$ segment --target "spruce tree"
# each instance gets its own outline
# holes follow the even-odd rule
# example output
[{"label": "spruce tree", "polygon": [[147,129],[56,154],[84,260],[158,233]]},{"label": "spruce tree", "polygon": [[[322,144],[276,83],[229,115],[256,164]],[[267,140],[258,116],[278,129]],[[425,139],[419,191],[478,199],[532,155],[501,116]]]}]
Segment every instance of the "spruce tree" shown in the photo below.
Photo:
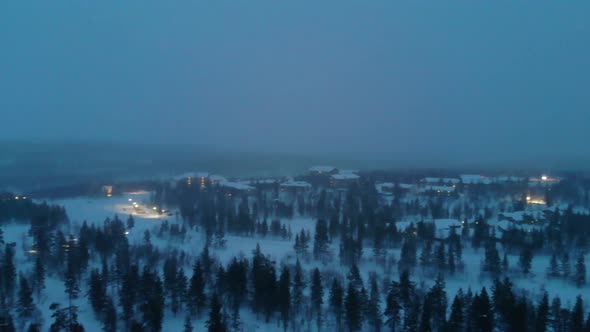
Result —
[{"label": "spruce tree", "polygon": [[582,287],[586,284],[586,268],[584,255],[580,254],[577,261],[576,266],[575,282],[577,286],[577,287],[581,288]]},{"label": "spruce tree", "polygon": [[550,264],[547,271],[547,276],[551,278],[556,278],[560,276],[559,266],[558,264],[557,257],[555,253],[553,253],[550,262]]},{"label": "spruce tree", "polygon": [[571,317],[569,323],[569,332],[584,332],[584,317],[585,319],[584,311],[584,307],[582,297],[578,294],[573,310],[572,308]]},{"label": "spruce tree", "polygon": [[521,268],[524,275],[526,276],[530,272],[533,255],[532,251],[527,247],[525,247],[521,252],[519,259],[519,264]]},{"label": "spruce tree", "polygon": [[324,290],[323,292],[322,280],[320,272],[318,268],[313,270],[311,278],[311,299],[312,311],[316,316],[318,326],[321,326],[322,320],[322,312],[321,307],[322,309]]},{"label": "spruce tree", "polygon": [[445,289],[446,285],[442,274],[439,274],[436,279],[434,284],[431,288],[428,293],[430,309],[431,310],[430,314],[432,318],[432,328],[439,330],[443,327],[446,320],[447,302],[447,295]]},{"label": "spruce tree", "polygon": [[27,280],[23,274],[21,273],[19,277],[18,305],[18,314],[20,318],[31,318],[35,309],[35,307],[32,296],[32,291]]},{"label": "spruce tree", "polygon": [[42,290],[45,289],[45,268],[42,260],[40,255],[37,255],[35,262],[33,279],[34,277],[34,287],[37,297],[38,301],[41,297]]},{"label": "spruce tree", "polygon": [[382,322],[382,315],[381,311],[380,302],[379,288],[377,282],[376,276],[372,275],[370,279],[370,296],[367,308],[367,314],[368,321],[371,326],[373,331],[381,331]]},{"label": "spruce tree", "polygon": [[291,299],[291,295],[290,290],[291,284],[289,268],[286,265],[282,270],[281,274],[279,278],[278,294],[279,309],[285,332],[288,326],[288,323],[290,319]]},{"label": "spruce tree", "polygon": [[459,332],[463,331],[464,323],[464,310],[465,312],[463,294],[460,288],[455,297],[451,306],[451,311],[447,325],[448,332]]},{"label": "spruce tree", "polygon": [[296,263],[294,273],[292,289],[293,309],[296,315],[301,308],[303,300],[303,293],[305,289],[306,285],[304,278],[304,274],[299,260],[297,260]]},{"label": "spruce tree", "polygon": [[223,318],[222,311],[221,312],[222,306],[216,293],[212,295],[211,300],[209,318],[206,324],[208,332],[226,332],[227,328]]},{"label": "spruce tree", "polygon": [[331,286],[330,291],[329,302],[331,310],[335,318],[337,330],[341,330],[341,324],[343,311],[344,291],[338,279],[334,278]]},{"label": "spruce tree", "polygon": [[314,258],[317,260],[322,260],[328,252],[329,248],[329,238],[327,225],[324,219],[319,219],[316,224],[314,239],[313,252]]},{"label": "spruce tree", "polygon": [[537,308],[535,320],[535,326],[534,330],[538,332],[543,332],[547,331],[548,322],[549,308],[549,303],[548,296],[547,292],[545,292],[542,299]]},{"label": "spruce tree", "polygon": [[7,300],[8,304],[12,303],[14,295],[14,291],[16,287],[16,268],[14,264],[14,252],[10,245],[7,244],[5,247],[5,252],[2,258],[1,271],[2,276],[1,277],[2,284],[1,289],[5,299]]},{"label": "spruce tree", "polygon": [[187,296],[187,302],[192,314],[200,314],[201,310],[205,308],[207,299],[204,291],[205,289],[205,283],[203,269],[201,268],[201,264],[199,260],[197,260],[193,267],[193,274],[189,282],[189,286]]},{"label": "spruce tree", "polygon": [[395,332],[399,325],[401,319],[400,314],[402,307],[400,300],[400,287],[398,282],[392,281],[389,287],[388,292],[386,299],[386,307],[384,313],[385,318],[386,316],[385,324],[389,327],[392,332]]},{"label": "spruce tree", "polygon": [[348,288],[345,299],[345,314],[347,326],[350,332],[358,331],[361,329],[362,321],[361,313],[362,306],[360,296],[352,283],[348,283]]},{"label": "spruce tree", "polygon": [[103,316],[102,322],[103,332],[117,331],[117,313],[115,305],[113,300],[111,297],[107,296],[104,301],[103,310],[102,316]]},{"label": "spruce tree", "polygon": [[193,332],[193,327],[190,315],[187,315],[185,318],[183,329],[183,332]]},{"label": "spruce tree", "polygon": [[89,286],[88,297],[95,314],[99,315],[103,312],[105,303],[106,293],[106,289],[100,274],[96,268],[91,273],[89,281]]},{"label": "spruce tree", "polygon": [[445,271],[447,266],[447,262],[446,260],[444,243],[441,242],[437,248],[436,255],[436,262],[438,271],[441,272]]},{"label": "spruce tree", "polygon": [[569,278],[571,273],[571,265],[569,255],[566,251],[566,253],[564,253],[561,259],[561,273],[562,277],[567,278]]},{"label": "spruce tree", "polygon": [[432,332],[433,330],[431,324],[431,318],[432,320],[431,314],[432,308],[430,298],[427,294],[424,298],[424,299],[422,307],[422,314],[420,319],[419,330],[421,332]]}]

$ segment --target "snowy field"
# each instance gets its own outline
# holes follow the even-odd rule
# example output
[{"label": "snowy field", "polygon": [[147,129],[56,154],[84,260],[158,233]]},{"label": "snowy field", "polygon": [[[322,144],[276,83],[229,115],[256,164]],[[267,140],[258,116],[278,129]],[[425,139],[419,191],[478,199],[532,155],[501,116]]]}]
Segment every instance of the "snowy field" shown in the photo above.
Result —
[{"label": "snowy field", "polygon": [[[101,225],[106,218],[113,218],[116,213],[124,222],[130,213],[135,220],[135,227],[129,231],[128,237],[131,245],[142,243],[145,230],[149,230],[155,235],[164,219],[172,224],[181,222],[176,216],[176,211],[167,211],[163,214],[156,213],[153,206],[149,206],[150,192],[137,192],[106,198],[76,198],[48,202],[65,206],[70,219],[69,232],[77,231],[84,221]],[[556,280],[546,280],[545,275],[551,257],[536,255],[532,263],[532,273],[527,277],[510,277],[519,293],[522,288],[526,296],[535,300],[540,299],[544,290],[548,291],[551,298],[556,295],[560,296],[565,306],[572,306],[578,293],[582,295],[586,303],[590,303],[590,292],[577,288],[572,283]],[[225,249],[211,249],[211,254],[225,264],[233,257],[242,255],[249,258],[253,249],[259,244],[263,253],[270,256],[277,264],[277,268],[283,261],[292,263],[296,260],[292,241],[273,238],[246,237],[226,235],[227,244]],[[464,271],[456,273],[454,277],[446,277],[447,293],[450,301],[459,288],[477,290],[484,286],[490,288],[491,280],[480,276],[483,248],[475,252],[466,244],[463,253]],[[6,242],[16,242],[16,256],[18,268],[25,271],[32,269],[32,255],[27,253],[31,241],[27,234],[29,225],[9,224],[3,226]],[[162,251],[175,249],[184,251],[191,256],[197,256],[203,248],[205,240],[201,232],[189,231],[184,241],[160,239],[153,235],[150,241]],[[54,276],[48,276],[46,289],[40,303],[46,327],[52,320],[48,306],[54,302],[68,304],[63,282]],[[74,302],[79,306],[79,321],[90,331],[99,331],[100,327],[85,296],[86,281],[82,281],[81,297]],[[393,268],[391,274],[386,276],[382,269],[376,266],[371,248],[365,248],[360,268],[366,284],[370,272],[376,272],[383,278],[398,280],[397,268]],[[311,260],[301,262],[306,270],[322,265],[322,271],[342,271],[345,275],[348,271],[338,263],[338,241],[331,243],[332,261],[322,263]],[[249,309],[242,309],[242,318],[244,331],[275,331],[281,329],[274,320],[268,324],[256,322]],[[313,236],[315,221],[309,218],[297,217],[291,220],[281,220],[290,226],[293,235],[304,229],[309,230]],[[185,315],[179,314],[175,317],[171,312],[166,311],[163,331],[181,331]],[[433,274],[423,274],[419,265],[412,276],[412,280],[419,284],[429,285],[433,283]],[[517,271],[518,256],[509,255],[510,268]],[[193,322],[197,332],[202,329],[206,318]],[[388,253],[399,259],[400,250],[389,250]],[[190,273],[190,265],[184,268]]]}]

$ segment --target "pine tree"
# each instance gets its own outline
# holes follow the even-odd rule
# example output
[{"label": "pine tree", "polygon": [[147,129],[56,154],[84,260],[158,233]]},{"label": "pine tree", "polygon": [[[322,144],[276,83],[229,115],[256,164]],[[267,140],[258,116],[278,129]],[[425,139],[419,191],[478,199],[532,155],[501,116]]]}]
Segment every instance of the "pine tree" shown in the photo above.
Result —
[{"label": "pine tree", "polygon": [[106,296],[106,289],[100,274],[96,268],[91,273],[89,281],[89,290],[88,294],[89,300],[96,315],[98,315],[104,311],[105,300]]},{"label": "pine tree", "polygon": [[456,272],[455,253],[456,252],[452,249],[452,245],[449,245],[448,248],[448,268],[450,273],[453,274]]},{"label": "pine tree", "polygon": [[401,329],[405,332],[417,332],[419,327],[421,308],[420,301],[417,299],[413,299],[412,302],[408,303],[408,307],[407,310],[404,310],[403,329]]},{"label": "pine tree", "polygon": [[362,287],[363,289],[363,282],[362,278],[360,274],[360,270],[356,264],[353,264],[350,268],[347,277],[348,281],[354,285],[358,292]]},{"label": "pine tree", "polygon": [[4,312],[6,313],[0,314],[0,327],[3,327],[0,331],[5,332],[16,332],[13,319],[9,312],[8,311]]},{"label": "pine tree", "polygon": [[569,278],[571,273],[571,266],[568,252],[564,253],[561,259],[561,273],[562,277],[567,278]]},{"label": "pine tree", "polygon": [[475,325],[477,331],[486,332],[492,332],[494,325],[493,317],[494,317],[492,308],[489,297],[484,286],[479,294],[474,297],[472,304],[473,321]]},{"label": "pine tree", "polygon": [[209,318],[206,324],[207,328],[209,332],[226,332],[227,328],[225,323],[223,319],[222,311],[221,310],[222,306],[216,293],[212,295],[211,300]]},{"label": "pine tree", "polygon": [[370,279],[370,296],[367,309],[367,317],[370,325],[372,326],[372,330],[378,332],[381,330],[382,323],[382,317],[380,305],[380,300],[379,289],[377,283],[376,276],[372,275]]},{"label": "pine tree", "polygon": [[35,262],[34,271],[34,288],[36,292],[37,298],[39,300],[41,296],[42,290],[45,289],[45,268],[43,264],[43,262],[40,255],[37,255]]},{"label": "pine tree", "polygon": [[35,309],[35,307],[32,296],[32,291],[27,280],[21,272],[19,279],[18,305],[18,313],[20,318],[31,318]]},{"label": "pine tree", "polygon": [[119,293],[119,298],[120,304],[123,310],[123,318],[128,324],[133,316],[134,312],[133,308],[136,303],[137,297],[137,292],[139,281],[138,269],[137,265],[134,265],[129,268],[127,273],[124,275],[123,279],[122,286]]},{"label": "pine tree", "polygon": [[580,254],[577,261],[576,265],[576,269],[575,280],[577,287],[581,288],[582,287],[586,284],[586,268],[584,255]]},{"label": "pine tree", "polygon": [[304,278],[304,274],[299,260],[296,261],[294,276],[292,288],[293,308],[294,312],[297,314],[301,308],[302,303],[303,299],[303,293],[305,289],[306,285]]},{"label": "pine tree", "polygon": [[361,330],[362,319],[361,316],[361,303],[360,296],[352,283],[349,283],[347,292],[345,300],[345,313],[348,330],[352,332]]},{"label": "pine tree", "polygon": [[278,299],[279,305],[279,309],[283,323],[284,330],[287,331],[288,323],[290,319],[291,299],[290,286],[291,288],[290,274],[289,270],[286,265],[283,269],[279,278]]},{"label": "pine tree", "polygon": [[404,240],[401,251],[398,270],[402,271],[411,270],[416,266],[416,240],[410,237],[409,237]]},{"label": "pine tree", "polygon": [[522,251],[520,255],[519,262],[520,268],[521,266],[522,271],[525,276],[530,272],[533,256],[532,251],[527,247],[522,250]]},{"label": "pine tree", "polygon": [[422,308],[422,313],[420,321],[419,330],[421,332],[429,332],[433,331],[431,324],[431,311],[432,309],[430,299],[430,295],[429,297],[428,295],[424,297],[424,302]]},{"label": "pine tree", "polygon": [[555,253],[553,253],[550,261],[550,265],[547,272],[548,277],[552,278],[556,278],[560,276],[559,265],[558,267],[557,257]]},{"label": "pine tree", "polygon": [[341,325],[343,310],[344,291],[338,279],[334,278],[330,290],[329,302],[331,310],[335,317],[337,330],[341,330]]},{"label": "pine tree", "polygon": [[534,331],[539,332],[543,332],[547,331],[548,320],[549,310],[549,303],[548,296],[547,292],[545,292],[542,299],[537,308],[536,316],[535,327]]},{"label": "pine tree", "polygon": [[500,273],[501,269],[501,264],[499,254],[495,242],[491,241],[486,244],[485,249],[484,267],[483,270],[492,274],[492,275],[496,275]]},{"label": "pine tree", "polygon": [[183,332],[193,332],[193,327],[190,315],[187,315],[185,318],[184,327]]},{"label": "pine tree", "polygon": [[451,311],[447,325],[448,332],[459,332],[463,331],[464,323],[464,303],[463,294],[460,288],[455,297],[451,306]]},{"label": "pine tree", "polygon": [[399,298],[404,308],[405,309],[409,309],[413,297],[415,292],[415,287],[414,283],[409,279],[409,273],[406,269],[400,276],[399,285]]},{"label": "pine tree", "polygon": [[72,300],[77,298],[80,291],[78,279],[73,260],[69,259],[67,263],[67,267],[65,275],[64,283],[65,287],[65,291],[68,296],[70,304],[71,305]]},{"label": "pine tree", "polygon": [[572,308],[571,316],[569,324],[569,332],[584,332],[584,307],[582,298],[579,294],[576,299],[576,302],[573,309]]},{"label": "pine tree", "polygon": [[104,332],[117,331],[117,312],[112,298],[107,296],[104,301],[103,310],[102,316],[104,317],[102,321],[103,327]]},{"label": "pine tree", "polygon": [[329,246],[329,241],[327,224],[324,219],[319,219],[316,224],[314,239],[313,253],[315,260],[322,260],[328,252]]},{"label": "pine tree", "polygon": [[502,264],[502,270],[505,274],[509,272],[509,261],[507,253],[505,252],[503,257]]},{"label": "pine tree", "polygon": [[9,304],[12,303],[15,288],[16,284],[16,268],[14,264],[14,252],[10,245],[7,244],[5,247],[5,252],[2,258],[1,271],[1,277],[2,285],[0,285],[3,292],[5,298]]},{"label": "pine tree", "polygon": [[424,246],[420,254],[419,260],[421,265],[424,271],[425,270],[430,266],[431,266],[432,260],[432,243],[431,241],[427,241]]},{"label": "pine tree", "polygon": [[400,301],[400,287],[398,282],[392,281],[389,287],[388,292],[386,299],[386,308],[384,314],[386,318],[385,323],[389,327],[392,332],[395,332],[400,322],[400,314],[402,307]]},{"label": "pine tree", "polygon": [[442,274],[439,274],[436,279],[435,283],[429,291],[428,294],[432,320],[432,327],[435,329],[441,329],[444,324],[446,319],[447,303],[447,295],[445,289],[446,285]]},{"label": "pine tree", "polygon": [[441,272],[446,270],[446,265],[447,261],[446,260],[444,243],[441,242],[437,248],[436,257],[436,262],[438,271]]},{"label": "pine tree", "polygon": [[313,270],[311,278],[311,297],[312,311],[316,316],[318,326],[321,326],[322,320],[321,314],[322,310],[321,310],[323,302],[323,297],[324,293],[322,284],[322,280],[320,272],[318,268]]},{"label": "pine tree", "polygon": [[201,265],[200,261],[197,260],[193,267],[193,274],[191,278],[189,283],[189,287],[187,297],[188,297],[187,301],[190,309],[193,314],[199,314],[206,305],[206,296],[204,292],[205,286],[204,274]]}]

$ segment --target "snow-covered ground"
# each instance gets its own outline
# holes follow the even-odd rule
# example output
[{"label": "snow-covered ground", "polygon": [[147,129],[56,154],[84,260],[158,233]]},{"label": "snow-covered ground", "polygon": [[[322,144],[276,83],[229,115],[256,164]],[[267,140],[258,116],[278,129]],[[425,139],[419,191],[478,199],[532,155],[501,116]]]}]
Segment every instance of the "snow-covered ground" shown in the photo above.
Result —
[{"label": "snow-covered ground", "polygon": [[[180,223],[174,210],[159,215],[149,203],[151,193],[139,192],[112,197],[96,198],[77,198],[53,201],[50,203],[64,205],[70,219],[70,231],[76,231],[84,221],[100,225],[107,218],[113,218],[116,213],[122,220],[126,220],[128,215],[132,214],[135,220],[135,226],[128,234],[131,245],[142,243],[145,230],[150,230],[154,235],[163,221],[168,220],[171,224]],[[548,280],[544,277],[551,257],[538,255],[533,258],[531,274],[527,277],[512,277],[516,289],[523,288],[528,298],[538,299],[546,289],[551,297],[559,295],[565,305],[572,305],[577,295],[581,293],[586,303],[590,303],[590,292],[577,288],[572,283],[558,280]],[[226,249],[211,249],[211,253],[219,260],[225,264],[233,257],[243,255],[249,258],[253,249],[259,244],[263,253],[269,255],[278,265],[286,261],[292,263],[296,260],[292,241],[274,238],[247,237],[228,235]],[[477,290],[484,286],[490,288],[491,280],[480,276],[483,249],[476,251],[466,245],[463,253],[464,271],[446,279],[447,291],[450,301],[459,288]],[[32,258],[26,251],[31,242],[27,233],[30,226],[19,224],[9,224],[3,226],[6,242],[16,242],[17,253],[16,257],[19,270],[32,270]],[[205,241],[201,232],[189,231],[184,241],[161,239],[152,236],[152,243],[162,250],[171,249],[183,250],[188,254],[196,256],[202,251]],[[52,320],[48,306],[54,302],[68,304],[62,281],[55,276],[48,276],[46,288],[40,306],[46,327]],[[100,329],[85,295],[85,281],[83,285],[81,296],[74,303],[79,306],[79,321],[90,331],[96,331]],[[366,283],[370,272],[378,272],[383,278],[398,279],[397,268],[393,269],[391,275],[384,275],[382,268],[378,268],[373,259],[373,254],[371,248],[364,248],[363,261],[360,267]],[[245,331],[275,331],[280,329],[273,320],[268,324],[261,323],[254,318],[248,309],[242,311],[242,319]],[[348,271],[338,263],[338,243],[332,243],[331,247],[333,260],[329,262],[302,261],[304,268],[310,270],[314,267],[322,265],[324,270],[343,270],[344,275]],[[290,226],[293,235],[304,229],[309,230],[313,238],[315,221],[305,217],[299,217],[282,221]],[[178,331],[182,329],[184,315],[180,314],[175,317],[167,310],[163,331]],[[412,277],[415,282],[429,285],[433,283],[433,274],[423,274],[421,268],[417,267]],[[511,269],[517,270],[518,256],[508,255]],[[201,329],[206,318],[193,322],[197,332]],[[387,254],[392,254],[399,260],[399,250],[389,250]],[[446,226],[452,222],[442,219],[439,224]]]}]

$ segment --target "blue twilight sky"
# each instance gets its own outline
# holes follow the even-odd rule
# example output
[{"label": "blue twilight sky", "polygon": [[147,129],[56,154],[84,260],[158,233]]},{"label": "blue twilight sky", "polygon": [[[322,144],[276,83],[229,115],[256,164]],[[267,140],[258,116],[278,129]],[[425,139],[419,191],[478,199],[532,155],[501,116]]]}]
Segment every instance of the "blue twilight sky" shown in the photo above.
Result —
[{"label": "blue twilight sky", "polygon": [[131,142],[188,142],[220,147],[282,152],[345,155],[379,159],[451,160],[526,160],[539,157],[573,160],[590,156],[590,1],[455,1],[341,0],[337,1],[191,0],[165,1],[143,0],[5,0],[0,2],[0,139],[37,140],[105,140]]}]

